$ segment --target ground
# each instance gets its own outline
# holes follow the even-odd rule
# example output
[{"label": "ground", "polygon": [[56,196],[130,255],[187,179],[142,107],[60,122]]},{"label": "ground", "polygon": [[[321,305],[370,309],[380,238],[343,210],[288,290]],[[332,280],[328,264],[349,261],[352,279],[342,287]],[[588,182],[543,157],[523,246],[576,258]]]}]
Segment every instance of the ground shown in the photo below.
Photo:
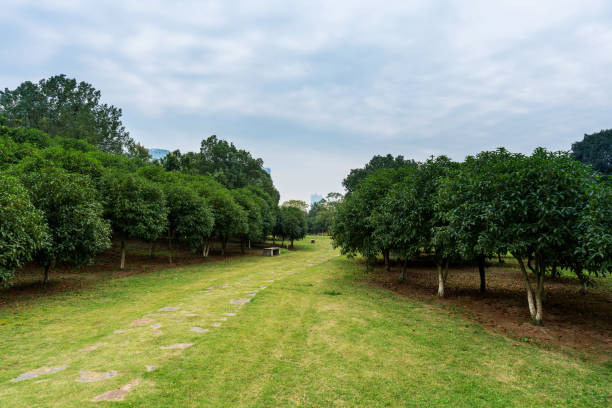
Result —
[{"label": "ground", "polygon": [[487,330],[479,323],[449,314],[445,308],[372,285],[363,273],[363,264],[339,256],[326,238],[317,237],[316,243],[300,242],[296,251],[285,251],[278,257],[238,257],[113,278],[99,279],[82,287],[57,290],[50,296],[29,296],[26,290],[27,301],[18,301],[12,290],[0,312],[0,407],[42,406],[46,407],[129,406],[133,407],[268,406],[502,406],[609,406],[612,393],[612,371],[607,364],[581,359],[560,349],[547,349]]},{"label": "ground", "polygon": [[610,278],[594,278],[594,286],[590,287],[586,296],[581,294],[579,280],[569,274],[560,278],[547,280],[545,284],[544,326],[531,325],[523,279],[518,266],[507,261],[501,266],[494,262],[487,268],[487,291],[484,295],[479,292],[479,275],[476,266],[452,267],[448,279],[445,300],[437,297],[437,274],[434,266],[428,265],[408,267],[405,282],[398,282],[398,268],[386,273],[382,266],[366,277],[370,284],[391,290],[406,296],[444,307],[448,312],[460,314],[492,331],[505,334],[519,341],[536,343],[543,347],[559,348],[582,359],[594,360],[612,366],[612,283]]}]

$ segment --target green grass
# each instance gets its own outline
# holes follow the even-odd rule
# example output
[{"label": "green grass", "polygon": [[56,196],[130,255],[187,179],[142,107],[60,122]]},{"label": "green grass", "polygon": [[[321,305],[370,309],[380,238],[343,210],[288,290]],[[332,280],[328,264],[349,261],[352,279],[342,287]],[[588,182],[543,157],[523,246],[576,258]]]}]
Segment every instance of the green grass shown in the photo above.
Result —
[{"label": "green grass", "polygon": [[[357,406],[362,407],[395,406],[465,406],[502,407],[544,406],[557,407],[609,406],[612,392],[612,371],[609,367],[583,362],[566,355],[488,333],[477,325],[444,313],[433,306],[406,299],[361,283],[362,266],[337,255],[326,238],[318,237],[315,245],[301,241],[301,250],[285,252],[279,257],[249,257],[105,281],[85,291],[37,299],[18,309],[0,308],[0,407],[84,407],[111,404],[118,407],[180,407]],[[177,323],[162,315],[151,318],[163,325],[158,337],[149,326],[131,327],[129,323],[166,306],[176,306],[199,315],[187,318],[180,311],[165,313],[186,319]],[[136,378],[142,380],[122,402],[89,402],[93,396],[123,385]],[[70,365],[63,371],[16,383],[9,381],[23,372],[43,366]],[[117,377],[93,383],[75,382],[80,370],[117,371]],[[260,289],[252,301],[240,307],[230,304],[231,299],[245,298],[247,290]],[[194,346],[183,351],[159,350],[160,345],[193,342]],[[215,328],[211,325],[229,311],[237,314]],[[212,285],[232,285],[209,294],[199,292]],[[202,335],[189,331],[191,325],[211,329]],[[78,350],[94,344],[102,344],[97,350],[87,352]],[[156,371],[146,372],[145,365],[160,366]],[[113,334],[116,329],[126,329],[127,333]]]}]

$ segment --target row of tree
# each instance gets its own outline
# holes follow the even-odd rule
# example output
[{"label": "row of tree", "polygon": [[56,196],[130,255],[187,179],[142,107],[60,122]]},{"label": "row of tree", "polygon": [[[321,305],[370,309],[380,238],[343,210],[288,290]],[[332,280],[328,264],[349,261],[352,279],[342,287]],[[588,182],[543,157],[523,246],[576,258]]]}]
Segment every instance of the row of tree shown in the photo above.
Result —
[{"label": "row of tree", "polygon": [[541,324],[543,316],[542,296],[546,274],[557,273],[558,268],[566,268],[574,272],[585,285],[588,281],[586,274],[606,274],[612,265],[612,187],[591,168],[576,161],[568,152],[548,152],[540,147],[530,155],[517,154],[501,149],[467,157],[463,163],[456,163],[444,156],[432,158],[423,163],[404,160],[401,156],[377,156],[363,169],[353,170],[344,182],[348,194],[338,206],[332,226],[333,241],[347,254],[361,254],[371,261],[381,254],[388,269],[391,257],[395,257],[401,265],[400,279],[404,279],[407,261],[425,257],[434,261],[438,270],[439,296],[443,296],[450,262],[472,261],[478,264],[481,278],[481,290],[485,290],[485,259],[496,254],[512,254],[520,266],[527,294],[529,310],[534,321]]},{"label": "row of tree", "polygon": [[[179,244],[207,256],[212,242],[219,243],[223,254],[229,240],[240,241],[243,250],[254,241],[261,241],[271,234],[292,240],[302,237],[306,231],[304,217],[292,217],[293,209],[278,208],[279,193],[273,187],[270,177],[261,167],[261,161],[225,142],[212,137],[202,142],[208,148],[216,149],[216,155],[205,152],[193,154],[201,163],[209,159],[220,163],[225,160],[229,165],[211,174],[208,170],[191,171],[167,170],[162,163],[150,161],[150,157],[138,151],[133,154],[116,154],[104,152],[82,140],[58,136],[52,137],[44,132],[31,128],[0,126],[0,273],[0,281],[6,283],[25,262],[36,260],[44,269],[46,282],[50,270],[58,262],[79,266],[92,262],[96,254],[108,248],[111,236],[121,241],[121,269],[125,266],[127,240],[136,239],[155,244],[160,238],[168,241],[170,263],[174,245]],[[259,165],[259,172],[251,171],[250,175],[234,174],[231,169],[243,170],[241,165],[233,166],[232,155]]]}]

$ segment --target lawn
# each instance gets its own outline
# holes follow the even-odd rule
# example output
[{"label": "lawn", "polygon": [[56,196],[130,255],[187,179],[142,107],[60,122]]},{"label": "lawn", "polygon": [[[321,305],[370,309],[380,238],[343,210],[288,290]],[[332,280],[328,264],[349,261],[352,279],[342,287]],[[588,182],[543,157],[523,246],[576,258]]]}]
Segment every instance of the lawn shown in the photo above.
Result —
[{"label": "lawn", "polygon": [[[28,303],[0,308],[0,407],[80,407],[110,405],[120,407],[275,406],[481,406],[485,407],[534,406],[609,406],[612,393],[612,371],[609,366],[581,361],[561,352],[547,350],[487,332],[483,328],[460,317],[452,317],[434,305],[406,298],[364,283],[362,266],[337,255],[327,238],[317,237],[314,246],[307,240],[299,242],[299,251],[285,251],[278,257],[244,257],[107,280],[81,290],[30,299]],[[93,397],[127,385],[123,402],[91,402]],[[42,367],[67,367],[59,371],[16,382],[11,381],[24,373]],[[177,344],[194,344],[184,349],[160,349]],[[106,375],[112,378],[83,383],[77,379],[98,379]],[[192,331],[195,326],[205,331]]]}]

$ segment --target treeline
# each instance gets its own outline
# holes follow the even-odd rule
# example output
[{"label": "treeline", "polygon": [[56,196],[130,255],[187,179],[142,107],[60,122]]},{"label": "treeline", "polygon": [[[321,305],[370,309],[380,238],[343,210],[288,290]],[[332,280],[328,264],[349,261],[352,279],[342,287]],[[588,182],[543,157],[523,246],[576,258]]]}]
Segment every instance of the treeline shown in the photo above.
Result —
[{"label": "treeline", "polygon": [[[239,241],[243,250],[253,242],[261,241],[271,234],[292,240],[303,237],[306,231],[304,217],[297,208],[278,208],[279,195],[269,176],[261,167],[261,160],[252,158],[249,153],[213,136],[203,141],[201,153],[186,154],[195,165],[168,170],[169,159],[153,163],[142,151],[135,155],[106,153],[82,140],[58,136],[52,137],[44,132],[31,128],[0,126],[0,281],[6,284],[24,263],[34,260],[44,269],[44,281],[48,280],[49,272],[57,262],[78,266],[91,263],[96,255],[109,247],[111,236],[121,241],[121,255],[120,268],[124,268],[126,260],[126,240],[133,239],[149,242],[153,246],[160,239],[166,240],[169,247],[169,259],[172,263],[173,245],[180,244],[207,257],[213,241],[219,243],[223,254],[229,240]],[[180,156],[180,152],[174,152],[172,157]]]},{"label": "treeline", "polygon": [[314,234],[329,233],[336,211],[337,204],[342,200],[342,195],[338,193],[332,192],[320,201],[316,202],[311,205],[306,218],[308,232]]},{"label": "treeline", "polygon": [[478,264],[481,280],[481,291],[485,290],[485,260],[500,254],[512,254],[520,266],[527,294],[529,310],[534,321],[542,323],[544,277],[559,273],[560,268],[571,270],[586,287],[588,274],[603,275],[610,271],[612,256],[612,186],[591,168],[578,162],[568,153],[547,151],[541,147],[529,155],[511,153],[502,148],[468,157],[461,163],[454,162],[444,156],[434,157],[420,164],[400,157],[377,156],[362,169],[353,170],[343,182],[348,193],[338,207],[332,226],[333,241],[346,254],[361,254],[371,262],[381,254],[388,269],[393,257],[401,265],[400,280],[405,278],[406,266],[411,261],[429,259],[438,267],[438,295],[443,297],[450,263],[470,261]]}]

